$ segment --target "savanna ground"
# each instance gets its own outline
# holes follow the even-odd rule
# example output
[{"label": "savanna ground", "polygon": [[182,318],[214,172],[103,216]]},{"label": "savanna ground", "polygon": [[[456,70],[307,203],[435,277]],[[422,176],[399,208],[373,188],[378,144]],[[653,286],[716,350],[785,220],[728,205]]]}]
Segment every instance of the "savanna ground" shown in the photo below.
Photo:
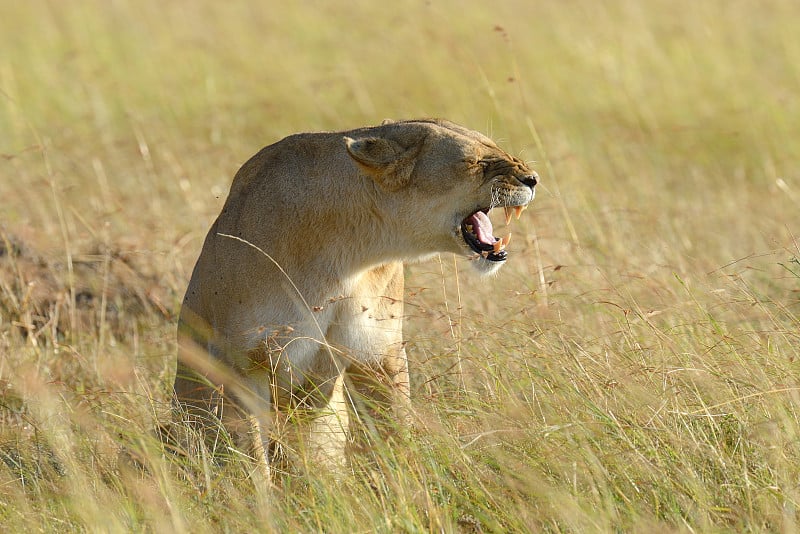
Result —
[{"label": "savanna ground", "polygon": [[[309,2],[303,3],[56,1],[0,2],[0,523],[3,531],[288,532],[797,531],[800,510],[800,10],[794,0],[557,2]],[[446,117],[488,134],[537,168],[543,180],[533,207],[514,223],[509,263],[496,278],[478,279],[466,262],[449,257],[407,268],[407,326],[417,432],[352,459],[353,473],[343,478],[281,474],[275,495],[260,500],[247,477],[248,462],[164,450],[152,431],[166,411],[175,349],[174,329],[180,298],[204,236],[239,165],[262,146],[296,131],[341,129],[420,115]]]}]

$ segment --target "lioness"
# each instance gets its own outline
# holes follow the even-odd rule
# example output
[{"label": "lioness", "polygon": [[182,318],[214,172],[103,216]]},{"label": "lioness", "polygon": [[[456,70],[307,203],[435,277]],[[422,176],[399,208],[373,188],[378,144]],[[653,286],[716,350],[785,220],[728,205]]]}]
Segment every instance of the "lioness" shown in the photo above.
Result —
[{"label": "lioness", "polygon": [[[290,136],[257,152],[236,174],[224,207],[208,233],[185,295],[179,320],[179,359],[174,395],[190,417],[208,425],[220,417],[233,435],[247,438],[265,465],[271,412],[286,413],[290,406],[314,406],[308,441],[316,458],[337,464],[343,457],[348,417],[346,393],[353,393],[376,415],[403,420],[409,396],[408,365],[402,337],[403,303],[403,261],[416,261],[443,251],[467,256],[481,273],[494,273],[507,261],[506,241],[495,238],[487,212],[497,206],[505,209],[507,222],[533,199],[538,175],[481,134],[444,120],[410,120],[336,133],[309,133]],[[344,388],[346,372],[353,387]]]}]

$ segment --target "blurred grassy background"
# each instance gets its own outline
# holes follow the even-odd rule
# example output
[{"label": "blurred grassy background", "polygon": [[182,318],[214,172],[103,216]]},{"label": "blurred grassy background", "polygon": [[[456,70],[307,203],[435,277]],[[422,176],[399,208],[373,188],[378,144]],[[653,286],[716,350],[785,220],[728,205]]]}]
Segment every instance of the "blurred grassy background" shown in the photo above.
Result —
[{"label": "blurred grassy background", "polygon": [[[435,1],[262,3],[53,1],[0,2],[0,285],[0,415],[0,524],[47,530],[246,530],[261,523],[277,530],[420,531],[797,530],[800,470],[798,403],[800,340],[800,103],[800,5],[791,0],[750,1],[478,2]],[[452,257],[409,267],[407,335],[420,423],[429,433],[375,455],[384,477],[339,482],[287,480],[265,519],[240,472],[216,472],[201,460],[175,464],[148,436],[169,382],[175,314],[194,260],[238,166],[262,146],[299,131],[347,129],[394,118],[442,116],[484,132],[537,169],[543,178],[534,206],[512,230],[511,260],[498,278],[479,279]],[[117,458],[119,449],[136,458],[133,468]]]}]

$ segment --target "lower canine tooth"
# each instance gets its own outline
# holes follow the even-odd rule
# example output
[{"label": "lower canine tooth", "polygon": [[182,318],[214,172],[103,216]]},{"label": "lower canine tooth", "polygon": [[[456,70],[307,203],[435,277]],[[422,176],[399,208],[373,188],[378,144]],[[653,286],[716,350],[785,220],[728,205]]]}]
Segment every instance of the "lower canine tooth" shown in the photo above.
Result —
[{"label": "lower canine tooth", "polygon": [[501,238],[502,248],[504,248],[509,245],[511,235],[510,233],[505,236]]}]

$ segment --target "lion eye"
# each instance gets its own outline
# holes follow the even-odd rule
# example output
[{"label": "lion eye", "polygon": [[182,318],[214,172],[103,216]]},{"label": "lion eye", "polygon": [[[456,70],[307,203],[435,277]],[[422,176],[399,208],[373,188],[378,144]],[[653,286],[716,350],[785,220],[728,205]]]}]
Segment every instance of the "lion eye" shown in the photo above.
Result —
[{"label": "lion eye", "polygon": [[466,160],[467,165],[474,173],[483,175],[485,177],[487,172],[490,167],[492,163],[491,161],[486,159],[474,160]]}]

